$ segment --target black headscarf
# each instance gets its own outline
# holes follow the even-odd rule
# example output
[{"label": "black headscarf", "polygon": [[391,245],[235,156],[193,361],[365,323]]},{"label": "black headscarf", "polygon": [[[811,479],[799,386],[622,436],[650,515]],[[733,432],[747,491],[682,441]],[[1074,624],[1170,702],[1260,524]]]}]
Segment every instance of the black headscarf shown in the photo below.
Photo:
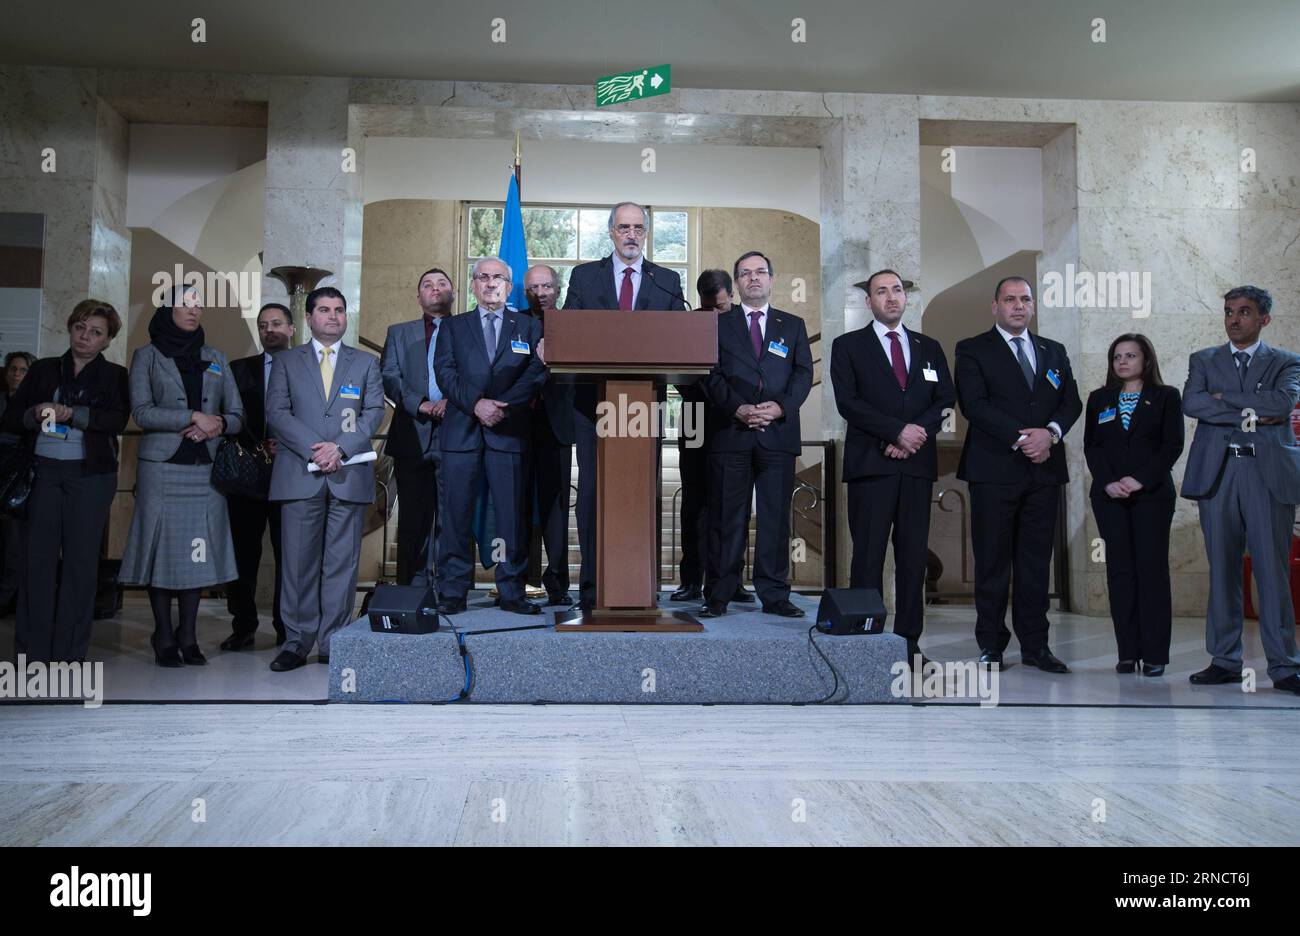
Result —
[{"label": "black headscarf", "polygon": [[[207,365],[200,356],[205,337],[201,325],[191,333],[181,329],[173,320],[173,307],[165,304],[157,309],[148,327],[151,343],[165,356],[172,359],[180,374],[186,393],[188,409],[198,411],[202,409],[202,388],[203,374]],[[182,464],[208,463],[210,459],[205,445],[183,437],[179,448],[170,461]]]}]

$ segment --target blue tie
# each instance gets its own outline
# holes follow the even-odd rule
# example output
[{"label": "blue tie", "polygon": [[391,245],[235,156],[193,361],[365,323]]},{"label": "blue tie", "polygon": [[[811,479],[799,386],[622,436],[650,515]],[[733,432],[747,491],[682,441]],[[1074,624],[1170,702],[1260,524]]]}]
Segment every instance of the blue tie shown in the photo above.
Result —
[{"label": "blue tie", "polygon": [[436,380],[434,365],[435,350],[439,331],[439,320],[434,320],[433,329],[427,353],[428,387],[428,399],[433,402],[441,400],[443,396]]}]

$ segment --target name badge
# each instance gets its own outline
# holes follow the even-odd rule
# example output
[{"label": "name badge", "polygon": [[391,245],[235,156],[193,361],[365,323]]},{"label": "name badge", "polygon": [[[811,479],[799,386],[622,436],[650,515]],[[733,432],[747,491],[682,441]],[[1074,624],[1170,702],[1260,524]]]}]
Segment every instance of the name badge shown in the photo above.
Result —
[{"label": "name badge", "polygon": [[1111,407],[1100,412],[1098,416],[1098,424],[1103,424],[1114,421],[1118,412],[1115,407]]},{"label": "name badge", "polygon": [[770,341],[768,348],[769,352],[774,354],[783,359],[787,357],[789,348],[780,341]]},{"label": "name badge", "polygon": [[526,355],[530,353],[530,347],[528,343],[522,340],[516,339],[511,340],[511,349],[513,353],[522,354]]},{"label": "name badge", "polygon": [[221,375],[222,371],[219,365],[215,362],[210,362],[207,371],[216,375]]},{"label": "name badge", "polygon": [[339,397],[347,399],[361,399],[361,389],[359,386],[345,385],[339,389]]},{"label": "name badge", "polygon": [[1046,373],[1046,379],[1051,384],[1054,389],[1060,389],[1061,381],[1058,371],[1049,369]]},{"label": "name badge", "polygon": [[69,426],[60,424],[55,424],[49,428],[42,430],[43,434],[50,437],[65,440],[67,439],[69,431]]},{"label": "name badge", "polygon": [[936,370],[927,365],[923,370],[923,377],[925,381],[932,382],[937,382],[938,379]]}]

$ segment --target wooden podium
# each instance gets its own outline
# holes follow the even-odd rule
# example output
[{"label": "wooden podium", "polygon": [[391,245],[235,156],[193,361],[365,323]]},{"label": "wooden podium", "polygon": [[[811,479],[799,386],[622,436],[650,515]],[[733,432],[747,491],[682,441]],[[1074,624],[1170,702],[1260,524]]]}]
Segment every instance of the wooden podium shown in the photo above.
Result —
[{"label": "wooden podium", "polygon": [[[555,309],[545,316],[545,360],[552,374],[559,380],[595,384],[598,414],[598,431],[596,461],[596,608],[589,612],[574,611],[556,616],[556,631],[700,631],[703,627],[690,613],[660,611],[656,602],[660,548],[657,520],[659,421],[657,393],[665,384],[687,384],[706,376],[716,363],[718,315],[713,312],[665,311],[574,310]],[[611,417],[600,421],[601,401],[612,405]]]}]

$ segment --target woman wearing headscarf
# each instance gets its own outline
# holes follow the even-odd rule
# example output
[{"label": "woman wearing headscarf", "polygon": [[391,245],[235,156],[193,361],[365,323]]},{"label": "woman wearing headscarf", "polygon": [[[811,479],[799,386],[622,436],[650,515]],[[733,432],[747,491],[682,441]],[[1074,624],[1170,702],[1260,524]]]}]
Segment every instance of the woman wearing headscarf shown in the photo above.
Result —
[{"label": "woman wearing headscarf", "polygon": [[[211,471],[220,435],[235,436],[243,426],[243,407],[224,353],[204,343],[204,333],[199,323],[203,310],[194,291],[179,291],[172,304],[158,307],[149,325],[150,343],[134,353],[129,376],[132,416],[143,432],[138,458],[135,507],[120,575],[122,583],[147,586],[155,624],[152,644],[158,665],[172,667],[207,663],[197,644],[196,623],[201,589],[236,579],[237,573],[225,499],[211,483]],[[173,597],[177,602],[179,619],[173,630],[171,611]]]}]

